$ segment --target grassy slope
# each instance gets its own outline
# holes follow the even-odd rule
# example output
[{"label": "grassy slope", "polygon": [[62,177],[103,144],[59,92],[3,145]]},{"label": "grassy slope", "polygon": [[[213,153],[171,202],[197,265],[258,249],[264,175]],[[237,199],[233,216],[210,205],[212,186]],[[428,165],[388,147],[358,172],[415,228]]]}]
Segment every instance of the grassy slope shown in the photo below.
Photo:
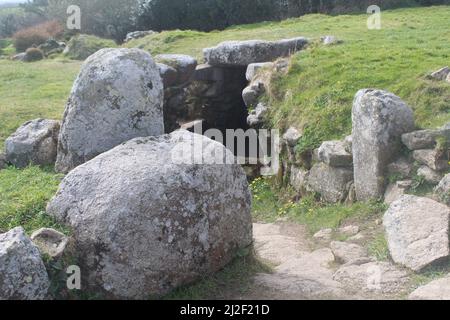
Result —
[{"label": "grassy slope", "polygon": [[269,121],[271,125],[282,128],[294,125],[305,128],[305,135],[299,146],[300,149],[315,147],[323,140],[339,138],[351,132],[351,121],[350,117],[353,97],[359,88],[374,87],[389,90],[406,100],[414,109],[419,127],[436,127],[450,120],[450,84],[427,81],[424,76],[430,72],[450,63],[450,31],[448,27],[448,17],[450,13],[450,6],[424,8],[404,9],[382,12],[382,30],[368,30],[366,26],[367,15],[326,16],[322,15],[311,15],[296,19],[236,27],[220,32],[204,33],[188,31],[178,31],[166,32],[133,41],[127,45],[144,48],[153,53],[168,52],[191,54],[202,60],[202,48],[212,46],[224,40],[259,39],[277,39],[298,36],[305,36],[316,40],[325,34],[332,34],[345,41],[343,45],[327,47],[313,45],[310,49],[295,56],[288,76],[274,80],[270,96],[272,110]]}]

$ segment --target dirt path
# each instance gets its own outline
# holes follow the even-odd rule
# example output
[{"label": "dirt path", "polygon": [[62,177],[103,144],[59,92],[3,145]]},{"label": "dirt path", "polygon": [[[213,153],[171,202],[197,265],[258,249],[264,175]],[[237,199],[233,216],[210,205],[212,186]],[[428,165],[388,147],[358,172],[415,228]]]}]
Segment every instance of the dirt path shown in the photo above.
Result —
[{"label": "dirt path", "polygon": [[[359,246],[345,242],[341,242],[330,245],[334,250],[325,245],[318,249],[311,249],[317,246],[308,238],[305,226],[287,223],[262,224],[256,223],[254,227],[255,249],[259,258],[274,268],[273,274],[260,273],[255,276],[249,289],[245,294],[233,298],[240,299],[269,299],[305,300],[318,299],[371,299],[398,298],[408,290],[409,276],[406,271],[400,269],[387,262],[379,262],[364,255],[355,257],[355,250]],[[343,263],[342,259],[348,259],[353,261]]]}]

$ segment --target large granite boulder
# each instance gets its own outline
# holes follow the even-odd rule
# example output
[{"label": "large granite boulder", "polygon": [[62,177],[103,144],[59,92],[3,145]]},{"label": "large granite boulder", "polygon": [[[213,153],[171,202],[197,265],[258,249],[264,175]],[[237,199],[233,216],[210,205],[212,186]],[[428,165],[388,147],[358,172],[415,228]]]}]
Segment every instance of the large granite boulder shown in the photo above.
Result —
[{"label": "large granite boulder", "polygon": [[363,201],[379,198],[383,196],[386,182],[386,172],[388,164],[396,157],[401,149],[401,135],[407,132],[411,132],[414,128],[414,117],[412,109],[398,97],[386,91],[371,89],[364,89],[357,92],[354,102],[352,114],[353,126],[353,157],[355,176],[355,183],[356,193],[358,200]]},{"label": "large granite boulder", "polygon": [[277,41],[263,41],[259,40],[239,41],[229,41],[221,43],[215,47],[203,49],[203,51],[206,62],[211,65],[228,66],[247,66],[253,63],[258,63],[274,61],[278,58],[288,56],[305,48],[308,43],[308,40],[302,37]]},{"label": "large granite boulder", "polygon": [[347,197],[350,185],[353,179],[353,172],[351,169],[340,167],[332,167],[322,163],[320,163],[313,166],[309,173],[307,186],[309,190],[319,193],[326,202],[335,203],[344,201]]},{"label": "large granite boulder", "polygon": [[59,139],[56,169],[61,172],[66,172],[104,152],[113,148],[121,143],[136,137],[160,135],[164,133],[163,108],[163,85],[158,68],[149,54],[139,49],[102,49],[86,60],[74,85],[66,107]]},{"label": "large granite boulder", "polygon": [[401,264],[415,271],[419,271],[434,262],[449,256],[449,224],[450,208],[433,200],[410,195],[403,195],[401,198],[391,204],[384,216],[383,223],[386,230],[389,249],[394,262]]},{"label": "large granite boulder", "polygon": [[56,159],[58,138],[60,127],[60,122],[55,120],[38,119],[27,122],[17,129],[18,130],[6,140],[5,145],[6,161],[19,168],[23,168],[31,164],[40,165],[53,165]]},{"label": "large granite boulder", "polygon": [[0,235],[0,300],[42,300],[47,298],[48,291],[50,284],[47,272],[38,249],[25,234],[23,228],[19,227]]},{"label": "large granite boulder", "polygon": [[243,169],[238,164],[219,164],[225,158],[234,160],[234,155],[221,144],[203,136],[180,130],[169,135],[133,139],[101,155],[70,172],[62,182],[58,191],[47,207],[48,213],[72,228],[77,250],[82,253],[82,269],[89,287],[110,297],[124,299],[142,299],[151,296],[161,296],[182,285],[187,284],[219,270],[232,260],[239,250],[252,244],[251,196]]}]

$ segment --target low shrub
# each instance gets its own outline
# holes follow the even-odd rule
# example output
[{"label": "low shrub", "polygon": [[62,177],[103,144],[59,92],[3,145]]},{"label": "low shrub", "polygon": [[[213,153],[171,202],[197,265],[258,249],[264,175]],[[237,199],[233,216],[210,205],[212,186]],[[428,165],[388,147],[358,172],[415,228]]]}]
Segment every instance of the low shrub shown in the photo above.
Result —
[{"label": "low shrub", "polygon": [[26,50],[26,52],[25,61],[28,62],[38,61],[44,59],[44,54],[41,49],[35,48],[30,48]]},{"label": "low shrub", "polygon": [[39,24],[29,28],[23,29],[15,33],[13,37],[15,47],[18,52],[22,52],[31,47],[40,45],[50,38],[56,38],[62,35],[64,31],[63,26],[57,21],[47,21],[47,22]]}]

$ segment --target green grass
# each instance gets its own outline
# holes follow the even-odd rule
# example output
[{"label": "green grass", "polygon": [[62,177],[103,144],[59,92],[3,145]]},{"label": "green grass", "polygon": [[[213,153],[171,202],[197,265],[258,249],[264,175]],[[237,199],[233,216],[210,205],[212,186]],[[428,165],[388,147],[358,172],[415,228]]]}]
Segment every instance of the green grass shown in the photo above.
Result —
[{"label": "green grass", "polygon": [[374,257],[379,261],[386,261],[389,259],[390,255],[387,241],[384,232],[378,234],[368,243],[367,247],[369,255]]},{"label": "green grass", "polygon": [[46,169],[35,167],[31,167],[21,170],[15,169],[11,167],[0,171],[0,233],[5,232],[15,227],[22,226],[29,233],[37,229],[44,227],[52,227],[67,233],[68,230],[57,224],[52,218],[45,214],[45,209],[47,201],[53,196],[56,191],[60,181],[60,176],[55,174],[50,169]]},{"label": "green grass", "polygon": [[376,202],[367,203],[343,204],[328,204],[319,202],[313,194],[304,197],[299,201],[293,201],[293,193],[288,189],[278,187],[275,182],[270,179],[260,178],[253,181],[250,186],[253,194],[253,215],[256,221],[272,222],[280,218],[287,218],[291,221],[306,225],[311,234],[326,228],[336,229],[346,221],[350,220],[358,220],[363,221],[380,216],[387,209],[384,204]]},{"label": "green grass", "polygon": [[5,139],[12,133],[22,124],[27,121],[38,118],[61,119],[68,96],[81,64],[80,62],[60,60],[46,60],[29,64],[7,60],[0,60],[0,149],[3,149]]}]

